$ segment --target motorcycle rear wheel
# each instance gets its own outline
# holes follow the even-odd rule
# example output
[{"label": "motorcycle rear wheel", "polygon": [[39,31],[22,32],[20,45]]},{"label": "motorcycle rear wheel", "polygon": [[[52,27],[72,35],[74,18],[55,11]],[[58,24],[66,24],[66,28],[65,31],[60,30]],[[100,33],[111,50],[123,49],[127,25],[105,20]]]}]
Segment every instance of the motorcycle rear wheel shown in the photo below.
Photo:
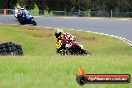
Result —
[{"label": "motorcycle rear wheel", "polygon": [[62,50],[59,51],[59,54],[63,56],[66,55],[66,51],[62,49]]}]

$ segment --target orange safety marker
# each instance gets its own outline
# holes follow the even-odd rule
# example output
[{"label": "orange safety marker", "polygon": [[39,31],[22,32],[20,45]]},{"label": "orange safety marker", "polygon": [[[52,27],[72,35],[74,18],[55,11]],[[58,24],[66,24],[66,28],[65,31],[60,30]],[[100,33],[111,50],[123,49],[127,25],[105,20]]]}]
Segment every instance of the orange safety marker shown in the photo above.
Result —
[{"label": "orange safety marker", "polygon": [[4,9],[4,15],[8,14],[6,13],[6,9]]}]

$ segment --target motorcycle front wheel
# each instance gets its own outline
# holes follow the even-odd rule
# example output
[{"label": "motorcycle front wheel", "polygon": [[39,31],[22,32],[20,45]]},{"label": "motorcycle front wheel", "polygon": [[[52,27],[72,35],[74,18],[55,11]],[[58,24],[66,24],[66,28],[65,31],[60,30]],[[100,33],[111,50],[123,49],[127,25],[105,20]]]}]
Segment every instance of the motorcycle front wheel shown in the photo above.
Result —
[{"label": "motorcycle front wheel", "polygon": [[20,20],[17,21],[22,25],[25,25],[24,21]]},{"label": "motorcycle front wheel", "polygon": [[91,55],[91,53],[86,50],[82,50],[82,53],[80,54],[85,55]]},{"label": "motorcycle front wheel", "polygon": [[32,23],[34,26],[37,25],[36,21],[32,21]]}]

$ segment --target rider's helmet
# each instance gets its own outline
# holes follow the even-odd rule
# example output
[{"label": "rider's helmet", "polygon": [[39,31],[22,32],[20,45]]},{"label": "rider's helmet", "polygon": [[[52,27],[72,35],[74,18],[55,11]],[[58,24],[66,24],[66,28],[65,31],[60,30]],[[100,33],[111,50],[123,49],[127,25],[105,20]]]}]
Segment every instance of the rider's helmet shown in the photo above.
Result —
[{"label": "rider's helmet", "polygon": [[21,6],[17,6],[17,9],[21,9]]},{"label": "rider's helmet", "polygon": [[24,10],[24,8],[20,8],[20,10]]},{"label": "rider's helmet", "polygon": [[57,39],[59,37],[64,33],[62,29],[60,29],[60,28],[56,30],[55,35]]}]

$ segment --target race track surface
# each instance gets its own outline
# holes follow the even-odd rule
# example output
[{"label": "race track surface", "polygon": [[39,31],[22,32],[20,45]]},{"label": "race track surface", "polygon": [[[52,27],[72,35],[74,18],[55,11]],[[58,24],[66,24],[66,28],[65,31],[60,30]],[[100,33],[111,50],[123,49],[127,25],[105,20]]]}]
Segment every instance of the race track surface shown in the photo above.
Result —
[{"label": "race track surface", "polygon": [[[103,18],[86,18],[70,17],[34,17],[36,22],[37,22],[38,26],[48,27],[63,28],[69,28],[87,31],[91,31],[96,32],[109,34],[125,38],[131,41],[132,41],[132,20],[125,20],[117,19],[113,19],[107,18],[109,19]],[[6,16],[0,15],[0,23],[9,24],[19,24],[15,18],[14,16]]]}]

